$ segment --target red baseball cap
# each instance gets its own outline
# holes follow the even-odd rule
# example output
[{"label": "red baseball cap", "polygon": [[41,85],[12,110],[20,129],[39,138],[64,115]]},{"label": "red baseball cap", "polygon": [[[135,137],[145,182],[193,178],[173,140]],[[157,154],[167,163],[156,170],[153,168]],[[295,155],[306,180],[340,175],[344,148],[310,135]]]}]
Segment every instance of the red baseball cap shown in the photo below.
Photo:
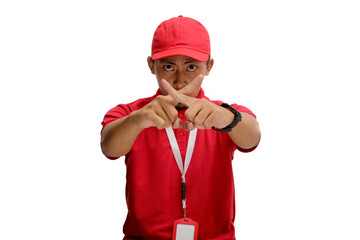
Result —
[{"label": "red baseball cap", "polygon": [[179,55],[187,56],[201,62],[207,62],[211,54],[210,45],[210,40],[209,35],[205,27],[201,23],[196,20],[180,15],[180,16],[172,18],[161,23],[157,28],[153,36],[152,49],[152,59],[155,60],[170,56]]}]

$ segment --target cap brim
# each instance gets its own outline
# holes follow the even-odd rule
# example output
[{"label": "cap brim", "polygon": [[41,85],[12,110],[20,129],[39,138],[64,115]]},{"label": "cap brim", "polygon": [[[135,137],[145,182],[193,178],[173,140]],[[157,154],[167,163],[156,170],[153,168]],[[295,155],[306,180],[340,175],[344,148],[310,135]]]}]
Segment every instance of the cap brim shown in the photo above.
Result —
[{"label": "cap brim", "polygon": [[152,58],[154,60],[155,60],[171,56],[178,55],[186,56],[194,59],[195,60],[202,62],[207,62],[210,56],[209,54],[201,52],[186,48],[173,48],[175,49],[171,49],[155,53],[153,53]]}]

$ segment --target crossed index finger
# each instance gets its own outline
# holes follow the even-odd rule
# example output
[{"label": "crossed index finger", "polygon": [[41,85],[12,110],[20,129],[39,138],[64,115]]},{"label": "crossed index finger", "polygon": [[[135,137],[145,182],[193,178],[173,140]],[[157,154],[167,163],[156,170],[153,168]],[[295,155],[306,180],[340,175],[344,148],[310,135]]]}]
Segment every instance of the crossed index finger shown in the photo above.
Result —
[{"label": "crossed index finger", "polygon": [[188,85],[178,91],[188,96],[191,96],[196,97],[198,94],[202,84],[204,77],[205,76],[201,74],[194,79]]},{"label": "crossed index finger", "polygon": [[196,101],[196,99],[192,97],[190,97],[174,89],[166,80],[162,79],[161,82],[162,85],[171,97],[176,101],[188,107],[195,103]]}]

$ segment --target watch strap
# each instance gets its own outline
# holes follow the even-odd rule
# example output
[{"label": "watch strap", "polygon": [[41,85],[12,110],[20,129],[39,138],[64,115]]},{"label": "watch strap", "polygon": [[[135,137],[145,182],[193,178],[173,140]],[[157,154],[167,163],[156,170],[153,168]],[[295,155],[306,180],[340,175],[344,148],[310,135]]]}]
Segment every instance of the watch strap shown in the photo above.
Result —
[{"label": "watch strap", "polygon": [[242,116],[241,113],[234,108],[230,105],[226,103],[222,103],[220,106],[225,108],[229,110],[234,114],[234,118],[233,122],[229,124],[229,125],[224,128],[220,129],[218,129],[213,126],[212,129],[219,132],[231,132],[234,127],[242,120]]}]

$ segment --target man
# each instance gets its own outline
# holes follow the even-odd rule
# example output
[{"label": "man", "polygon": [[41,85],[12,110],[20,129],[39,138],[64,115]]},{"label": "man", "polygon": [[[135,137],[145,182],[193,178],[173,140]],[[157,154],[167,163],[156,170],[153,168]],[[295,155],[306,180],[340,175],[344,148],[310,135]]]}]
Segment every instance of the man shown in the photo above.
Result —
[{"label": "man", "polygon": [[147,59],[150,70],[157,78],[159,89],[154,96],[138,100],[129,104],[120,104],[109,111],[104,118],[101,136],[101,147],[104,155],[111,159],[115,159],[125,155],[125,161],[127,169],[126,197],[128,209],[128,214],[123,228],[126,239],[152,239],[156,240],[180,238],[191,232],[191,239],[235,239],[234,221],[235,215],[235,197],[233,175],[231,162],[236,149],[245,152],[254,151],[260,140],[260,132],[255,116],[248,108],[234,104],[230,106],[219,101],[211,101],[205,95],[201,87],[204,76],[209,75],[215,61],[210,57],[210,41],[208,33],[204,26],[194,19],[180,16],[162,22],[155,31],[152,46],[152,56]]}]

